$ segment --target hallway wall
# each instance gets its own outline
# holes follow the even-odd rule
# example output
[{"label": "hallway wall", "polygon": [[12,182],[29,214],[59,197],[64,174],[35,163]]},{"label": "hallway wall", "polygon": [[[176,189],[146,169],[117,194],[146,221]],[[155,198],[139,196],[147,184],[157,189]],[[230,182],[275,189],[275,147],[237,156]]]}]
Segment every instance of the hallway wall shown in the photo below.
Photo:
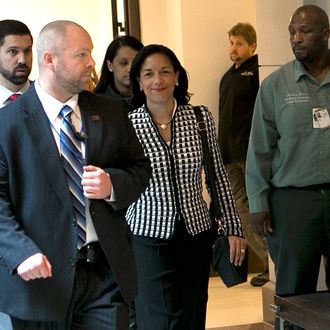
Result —
[{"label": "hallway wall", "polygon": [[142,39],[145,44],[152,43],[163,43],[174,51],[188,72],[190,80],[190,91],[194,94],[190,102],[196,104],[204,104],[208,106],[217,121],[218,103],[218,87],[220,78],[232,63],[228,56],[228,38],[227,31],[235,24],[240,21],[247,21],[254,25],[256,21],[255,12],[255,0],[233,0],[229,1],[221,0],[140,0],[141,29]]},{"label": "hallway wall", "polygon": [[112,28],[111,1],[107,0],[79,1],[81,0],[60,0],[54,1],[42,0],[44,1],[36,0],[12,0],[10,5],[4,5],[1,7],[0,20],[7,19],[15,19],[20,20],[28,26],[34,38],[33,54],[34,58],[32,72],[30,78],[35,80],[38,71],[35,50],[35,45],[37,37],[42,27],[46,24],[54,20],[65,19],[72,20],[83,26],[90,34],[92,38],[94,46],[93,56],[96,62],[97,72],[101,66],[107,45],[112,41]]},{"label": "hallway wall", "polygon": [[232,64],[228,56],[228,38],[227,31],[238,22],[249,22],[256,27],[258,42],[257,50],[261,66],[260,72],[261,80],[278,67],[272,65],[283,64],[294,58],[289,44],[288,25],[290,17],[294,10],[304,4],[316,4],[327,10],[330,6],[330,0],[229,0],[140,0],[141,28],[142,40],[145,44],[152,43],[162,43],[170,47],[177,55],[188,72],[190,77],[190,90],[194,95],[191,102],[195,104],[203,104],[208,105],[217,123],[218,117],[218,90],[219,80]]}]

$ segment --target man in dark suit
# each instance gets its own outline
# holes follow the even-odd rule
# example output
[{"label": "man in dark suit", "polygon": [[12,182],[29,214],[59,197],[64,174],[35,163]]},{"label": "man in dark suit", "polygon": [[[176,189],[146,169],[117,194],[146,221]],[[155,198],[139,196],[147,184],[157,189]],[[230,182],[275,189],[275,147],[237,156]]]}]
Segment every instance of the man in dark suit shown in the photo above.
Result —
[{"label": "man in dark suit", "polygon": [[[131,233],[124,219],[126,209],[144,190],[148,183],[151,170],[149,161],[144,155],[133,128],[121,104],[108,98],[83,91],[88,87],[92,70],[95,63],[91,55],[93,46],[89,34],[78,24],[68,21],[56,21],[46,25],[39,34],[37,42],[39,77],[27,92],[0,111],[0,309],[10,315],[14,329],[128,329],[128,304],[134,297],[137,290],[134,260],[131,248]],[[81,189],[85,223],[81,224],[67,172],[64,159],[62,134],[64,121],[61,110],[65,106],[71,107],[70,122],[72,135],[79,140],[80,152],[69,148],[72,155],[84,162],[82,180],[76,180],[77,190]],[[83,246],[78,251],[79,241]]]},{"label": "man in dark suit", "polygon": [[[25,92],[30,87],[30,82],[28,78],[32,68],[32,51],[33,37],[28,27],[22,22],[15,20],[8,19],[0,21],[0,108],[14,100],[21,94]],[[11,329],[11,325],[8,316],[0,312],[0,329]]]}]

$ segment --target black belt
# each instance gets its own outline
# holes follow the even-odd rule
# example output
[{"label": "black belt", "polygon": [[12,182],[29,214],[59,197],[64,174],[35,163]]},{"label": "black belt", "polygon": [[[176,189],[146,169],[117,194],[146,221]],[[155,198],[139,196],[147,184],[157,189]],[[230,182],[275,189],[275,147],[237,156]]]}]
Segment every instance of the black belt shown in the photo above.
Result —
[{"label": "black belt", "polygon": [[317,191],[330,189],[330,183],[322,183],[324,184],[320,184],[304,186],[300,187],[292,186],[287,187],[287,188],[292,189],[304,190],[313,191]]},{"label": "black belt", "polygon": [[99,243],[100,242],[92,242],[92,243],[84,245],[82,248],[77,251],[77,263],[103,263],[101,264],[107,263],[107,260],[103,251]]}]

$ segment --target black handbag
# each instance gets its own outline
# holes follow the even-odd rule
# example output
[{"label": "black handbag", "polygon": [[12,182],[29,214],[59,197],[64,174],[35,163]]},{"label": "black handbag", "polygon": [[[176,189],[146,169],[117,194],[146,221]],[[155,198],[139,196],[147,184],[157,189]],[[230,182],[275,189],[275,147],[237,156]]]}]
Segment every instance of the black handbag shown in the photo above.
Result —
[{"label": "black handbag", "polygon": [[209,187],[211,196],[210,215],[216,231],[216,236],[212,248],[213,253],[212,264],[213,270],[218,273],[224,284],[229,287],[243,283],[247,281],[248,269],[248,250],[246,246],[245,255],[241,266],[236,266],[230,262],[230,249],[228,239],[225,233],[223,225],[221,221],[221,210],[217,190],[215,184],[216,181],[214,164],[208,145],[206,131],[206,125],[199,107],[193,107],[197,121],[197,129],[201,138],[203,150],[203,157],[205,164],[205,168],[206,180]]}]

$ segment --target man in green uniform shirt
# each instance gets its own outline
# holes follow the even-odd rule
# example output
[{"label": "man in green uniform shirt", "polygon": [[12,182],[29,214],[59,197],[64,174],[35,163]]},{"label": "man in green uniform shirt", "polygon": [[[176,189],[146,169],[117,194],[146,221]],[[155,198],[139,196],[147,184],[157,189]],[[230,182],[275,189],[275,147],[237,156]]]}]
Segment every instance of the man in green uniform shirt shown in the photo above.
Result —
[{"label": "man in green uniform shirt", "polygon": [[[294,12],[289,24],[290,42],[296,59],[288,63],[273,73],[263,81],[257,97],[252,124],[250,142],[248,150],[246,174],[247,190],[250,209],[250,222],[255,232],[268,238],[268,249],[275,264],[276,278],[276,295],[309,293],[316,291],[321,255],[328,259],[330,248],[330,102],[330,53],[328,48],[329,30],[329,22],[327,14],[319,7],[312,5],[306,5],[299,8]],[[325,263],[327,279],[330,273],[328,263]]]}]

